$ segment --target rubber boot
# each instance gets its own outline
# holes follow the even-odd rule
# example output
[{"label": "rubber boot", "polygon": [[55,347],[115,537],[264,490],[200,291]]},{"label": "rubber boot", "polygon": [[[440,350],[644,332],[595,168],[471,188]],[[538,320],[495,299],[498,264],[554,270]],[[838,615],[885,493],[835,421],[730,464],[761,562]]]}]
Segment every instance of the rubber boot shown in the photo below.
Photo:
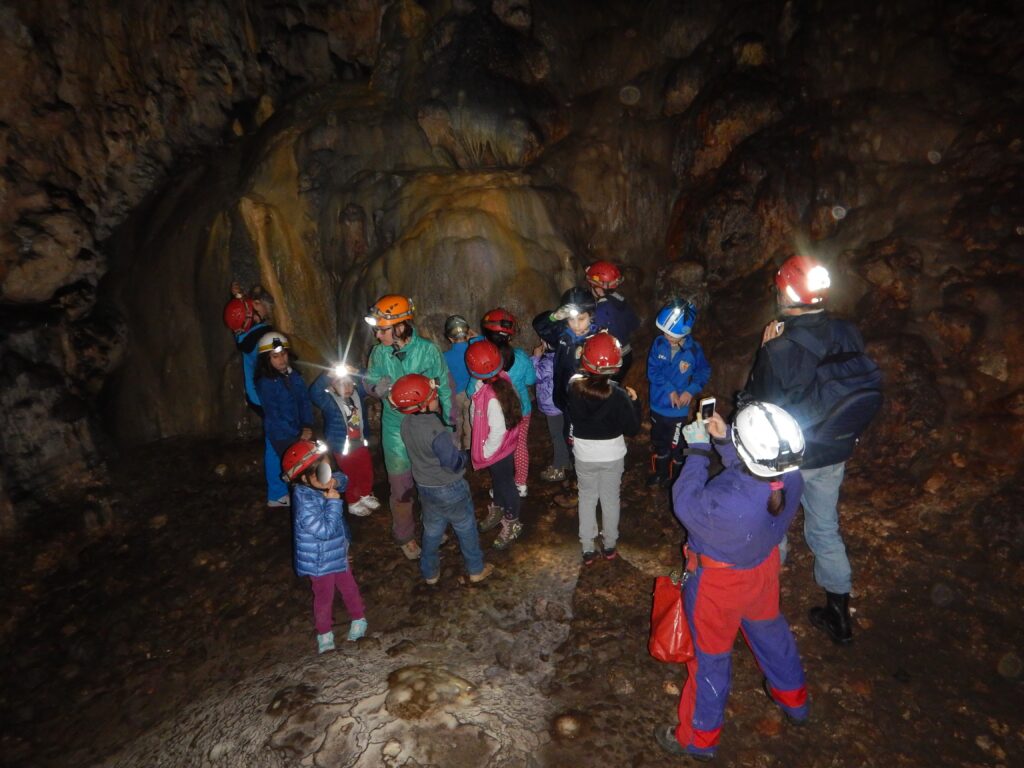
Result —
[{"label": "rubber boot", "polygon": [[852,623],[849,611],[849,594],[841,594],[826,592],[826,605],[822,607],[815,607],[810,610],[809,617],[812,624],[827,633],[834,643],[841,645],[847,645],[852,643]]},{"label": "rubber boot", "polygon": [[671,488],[677,476],[677,469],[681,469],[681,464],[676,462],[674,459],[669,458],[667,461],[667,471],[659,484],[664,488]]},{"label": "rubber boot", "polygon": [[647,487],[654,487],[664,484],[669,475],[669,468],[670,460],[669,456],[659,456],[653,453],[651,456],[651,469],[652,473],[648,476],[646,483]]}]

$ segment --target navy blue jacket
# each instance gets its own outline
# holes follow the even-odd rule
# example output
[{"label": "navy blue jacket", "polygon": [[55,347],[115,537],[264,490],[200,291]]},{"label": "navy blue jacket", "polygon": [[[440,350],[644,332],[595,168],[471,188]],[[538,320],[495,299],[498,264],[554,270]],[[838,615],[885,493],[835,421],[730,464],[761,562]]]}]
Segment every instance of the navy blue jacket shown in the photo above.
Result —
[{"label": "navy blue jacket", "polygon": [[[324,437],[331,451],[346,456],[350,450],[360,445],[366,445],[365,412],[358,387],[355,388],[352,397],[352,406],[340,404],[341,396],[336,394],[332,387],[332,377],[326,372],[320,375],[309,388],[309,395],[312,402],[322,413],[324,421]],[[346,414],[345,410],[350,408],[352,412]]]},{"label": "navy blue jacket", "polygon": [[579,337],[573,333],[566,322],[552,320],[549,312],[543,312],[533,319],[533,326],[539,337],[553,347],[555,352],[553,371],[552,399],[555,406],[564,414],[567,410],[568,385],[570,378],[579,371],[579,359],[584,341],[590,336],[604,329],[593,322],[585,333]]},{"label": "navy blue jacket", "polygon": [[257,407],[261,405],[254,381],[254,377],[258,355],[257,344],[263,334],[271,330],[271,325],[261,322],[251,327],[250,330],[236,335],[235,342],[242,355],[244,384],[246,396],[250,404]]},{"label": "navy blue jacket", "polygon": [[264,427],[267,437],[279,455],[283,455],[287,448],[298,439],[302,429],[313,426],[312,406],[304,380],[298,372],[290,368],[287,374],[268,378],[261,377],[255,380],[256,387],[264,412]]},{"label": "navy blue jacket", "polygon": [[683,418],[689,415],[689,407],[677,408],[672,406],[670,396],[671,392],[688,392],[695,397],[704,389],[711,375],[711,368],[699,344],[690,336],[686,336],[680,347],[674,350],[669,342],[662,334],[653,341],[648,357],[647,370],[649,385],[650,409],[656,413],[671,418]]},{"label": "navy blue jacket", "polygon": [[[294,568],[298,576],[319,576],[348,571],[349,536],[343,518],[343,498],[327,499],[324,492],[300,483],[292,485],[293,539]],[[336,489],[342,497],[349,481],[342,472],[335,472]]]},{"label": "navy blue jacket", "polygon": [[597,299],[594,323],[599,327],[606,328],[620,342],[624,355],[631,351],[630,341],[640,324],[639,318],[623,297],[616,292],[611,292],[602,297]]}]

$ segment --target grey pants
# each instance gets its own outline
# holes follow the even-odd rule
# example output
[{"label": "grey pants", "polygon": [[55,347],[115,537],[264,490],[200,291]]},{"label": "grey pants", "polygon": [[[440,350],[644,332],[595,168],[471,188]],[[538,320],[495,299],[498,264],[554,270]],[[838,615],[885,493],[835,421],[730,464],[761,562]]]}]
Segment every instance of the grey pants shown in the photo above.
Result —
[{"label": "grey pants", "polygon": [[552,468],[569,468],[571,460],[563,431],[564,431],[564,416],[560,412],[557,416],[545,415],[547,425],[553,448],[553,456],[551,464]]},{"label": "grey pants", "polygon": [[600,500],[602,515],[602,524],[601,528],[604,550],[616,547],[620,514],[620,487],[624,466],[624,457],[613,461],[597,462],[576,461],[579,499],[579,536],[583,552],[594,551],[594,543],[599,531],[597,520],[597,505]]}]

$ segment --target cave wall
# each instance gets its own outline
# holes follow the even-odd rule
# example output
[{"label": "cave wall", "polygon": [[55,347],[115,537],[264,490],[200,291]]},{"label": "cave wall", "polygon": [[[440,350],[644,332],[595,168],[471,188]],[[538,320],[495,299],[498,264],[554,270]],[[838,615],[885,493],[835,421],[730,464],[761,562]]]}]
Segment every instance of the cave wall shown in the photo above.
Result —
[{"label": "cave wall", "polygon": [[[770,271],[789,253],[802,248],[824,257],[836,273],[835,309],[856,318],[889,378],[889,400],[864,453],[924,480],[974,460],[1016,462],[1024,429],[1019,323],[1024,216],[1021,207],[1024,54],[1021,11],[1014,3],[719,2],[670,0],[544,3],[456,0],[343,3],[196,2],[152,8],[143,3],[3,4],[0,49],[12,98],[0,106],[4,157],[0,287],[2,408],[0,520],[15,520],[8,498],[25,499],[39,454],[64,475],[53,487],[81,487],[112,433],[122,445],[182,434],[226,434],[256,427],[242,406],[237,356],[219,318],[229,280],[263,284],[276,296],[278,325],[295,336],[303,358],[312,363],[334,358],[340,344],[358,358],[370,341],[358,320],[369,300],[390,289],[415,297],[425,333],[436,335],[444,315],[506,304],[525,319],[545,306],[595,258],[619,260],[628,275],[625,290],[648,320],[662,297],[682,292],[704,308],[697,332],[716,366],[712,385],[722,397],[741,385],[771,306]],[[995,434],[1009,436],[1013,451],[992,448]]]}]

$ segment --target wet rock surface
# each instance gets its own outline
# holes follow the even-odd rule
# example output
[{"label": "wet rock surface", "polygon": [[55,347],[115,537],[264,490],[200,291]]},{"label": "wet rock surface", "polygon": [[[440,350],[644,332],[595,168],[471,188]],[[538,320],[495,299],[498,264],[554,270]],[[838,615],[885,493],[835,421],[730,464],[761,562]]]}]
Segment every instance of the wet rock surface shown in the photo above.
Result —
[{"label": "wet rock surface", "polygon": [[[317,656],[311,621],[309,588],[291,572],[288,512],[262,507],[258,445],[180,442],[157,444],[126,458],[121,475],[126,511],[102,537],[69,530],[38,550],[27,544],[3,562],[2,597],[8,609],[2,628],[2,762],[6,765],[489,766],[666,765],[666,759],[650,737],[655,724],[674,721],[684,668],[655,662],[646,653],[652,577],[678,566],[679,531],[663,493],[645,489],[644,441],[634,441],[623,485],[624,510],[619,559],[581,566],[574,513],[551,502],[562,487],[533,479],[522,511],[527,535],[506,553],[486,553],[498,570],[484,585],[468,585],[454,543],[444,546],[441,584],[430,588],[390,540],[387,514],[352,519],[354,568],[368,609],[369,635],[355,644],[342,641],[348,622],[339,600],[335,610],[338,651]],[[836,648],[806,622],[806,611],[821,600],[798,527],[791,531],[792,557],[782,573],[783,602],[806,667],[812,700],[812,721],[802,730],[788,726],[760,690],[760,672],[740,639],[735,647],[734,680],[718,763],[737,766],[1016,765],[1024,751],[1020,589],[1024,536],[1017,521],[1022,477],[973,464],[950,469],[940,494],[907,489],[903,479],[853,461],[843,493],[843,523],[855,571],[856,640],[851,648]],[[541,469],[550,446],[533,433],[533,473]],[[481,476],[471,477],[480,508],[487,497]]]}]

